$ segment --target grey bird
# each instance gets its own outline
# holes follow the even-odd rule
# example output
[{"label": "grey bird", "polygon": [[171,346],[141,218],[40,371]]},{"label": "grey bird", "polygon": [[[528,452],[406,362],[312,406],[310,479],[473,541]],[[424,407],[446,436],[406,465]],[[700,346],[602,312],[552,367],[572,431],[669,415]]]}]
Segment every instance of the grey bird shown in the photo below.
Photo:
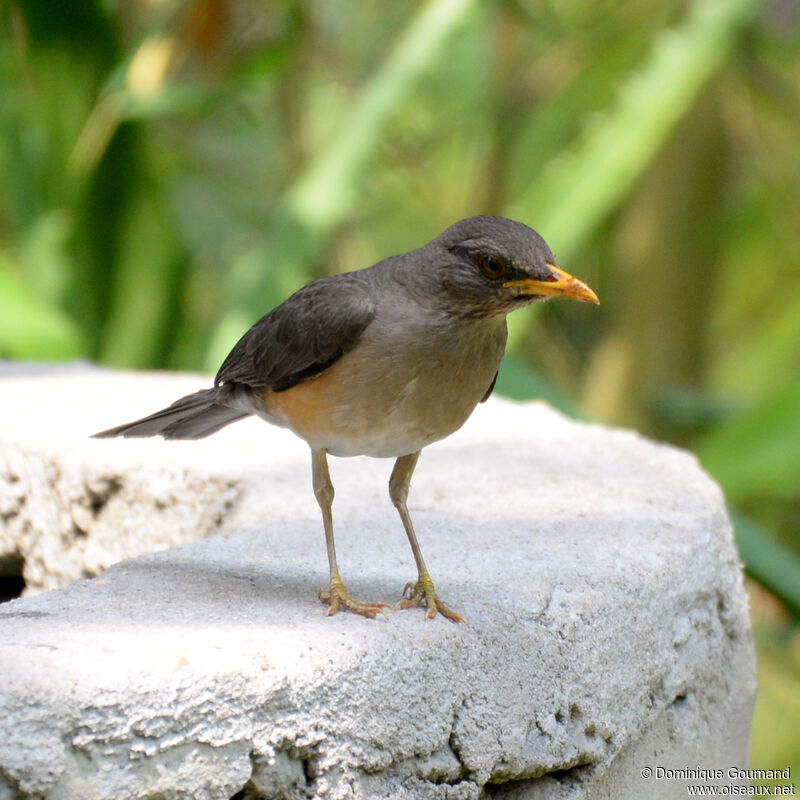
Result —
[{"label": "grey bird", "polygon": [[327,455],[397,458],[389,481],[389,495],[402,520],[417,566],[418,580],[406,586],[400,608],[424,606],[429,619],[439,613],[456,622],[462,619],[438,598],[419,546],[406,503],[412,475],[422,448],[459,430],[479,402],[485,401],[493,390],[507,338],[506,314],[534,301],[556,296],[594,303],[599,299],[589,287],[556,266],[553,254],[543,238],[528,226],[502,217],[478,216],[457,222],[422,248],[386,259],[366,269],[322,278],[311,282],[256,322],[232,349],[216,375],[213,388],[198,391],[147,417],[95,434],[95,438],[162,436],[166,439],[201,439],[250,414],[291,430],[311,447],[313,489],[322,513],[330,572],[329,587],[318,594],[333,615],[341,608],[372,618],[388,605],[360,602],[348,594],[337,567],[332,520],[333,487],[329,473]]}]

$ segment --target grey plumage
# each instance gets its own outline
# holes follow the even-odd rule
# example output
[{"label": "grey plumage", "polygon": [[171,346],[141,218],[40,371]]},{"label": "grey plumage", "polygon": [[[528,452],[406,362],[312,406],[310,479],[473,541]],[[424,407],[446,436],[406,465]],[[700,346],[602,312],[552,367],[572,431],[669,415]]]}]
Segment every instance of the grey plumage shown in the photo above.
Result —
[{"label": "grey plumage", "polygon": [[269,387],[276,391],[283,391],[303,381],[321,374],[355,344],[376,313],[370,293],[362,271],[321,278],[305,286],[253,325],[229,353],[215,377],[215,387],[225,383],[239,383],[254,387]]},{"label": "grey plumage", "polygon": [[420,249],[387,259],[365,270],[320,279],[305,286],[254,324],[232,349],[215,378],[214,387],[194,393],[145,418],[101,433],[97,437],[161,435],[169,439],[201,439],[250,414],[291,429],[311,447],[312,484],[322,515],[330,572],[329,586],[318,595],[333,614],[342,608],[373,618],[386,605],[360,602],[349,594],[339,574],[334,544],[332,506],[334,491],[327,464],[328,455],[396,457],[388,492],[407,534],[419,575],[399,607],[425,606],[428,618],[440,613],[457,623],[462,618],[439,600],[423,558],[406,503],[411,480],[421,449],[457,430],[492,391],[507,340],[506,315],[518,307],[552,295],[597,303],[597,297],[587,286],[558,268],[545,241],[529,227],[503,218],[482,216],[460,221]]},{"label": "grey plumage", "polygon": [[[482,216],[460,221],[420,249],[386,259],[367,269],[326,277],[311,282],[256,322],[234,346],[216,374],[213,388],[196,392],[149,416],[96,434],[94,438],[163,436],[168,439],[194,439],[207,437],[229,424],[259,412],[259,391],[267,387],[278,393],[322,374],[357,345],[374,319],[378,305],[401,291],[422,309],[434,306],[447,315],[466,320],[505,316],[509,311],[536,298],[504,292],[501,282],[489,280],[480,272],[479,261],[488,254],[507,264],[508,277],[530,274],[538,278],[546,276],[553,256],[545,241],[529,227],[500,217]],[[493,391],[497,372],[480,397],[485,401]]]},{"label": "grey plumage", "polygon": [[215,402],[222,399],[226,392],[217,387],[199,391],[179,399],[168,407],[134,422],[128,423],[94,434],[92,438],[135,437],[149,437],[159,435],[166,439],[198,439],[207,437],[229,424],[249,416],[248,413]]}]

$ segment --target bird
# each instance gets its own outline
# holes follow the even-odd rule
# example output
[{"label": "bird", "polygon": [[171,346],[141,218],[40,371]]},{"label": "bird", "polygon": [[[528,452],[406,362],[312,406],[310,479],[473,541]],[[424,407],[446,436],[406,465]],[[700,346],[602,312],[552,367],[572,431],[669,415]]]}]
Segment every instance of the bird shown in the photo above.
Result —
[{"label": "bird", "polygon": [[361,602],[350,595],[340,575],[335,550],[332,511],[334,493],[327,456],[347,457],[359,455],[396,459],[389,480],[389,496],[400,517],[416,563],[417,581],[406,584],[397,607],[424,608],[427,619],[439,614],[456,623],[464,620],[439,598],[421,551],[407,505],[411,478],[423,448],[454,433],[493,391],[507,339],[506,315],[530,303],[556,297],[598,304],[597,294],[584,283],[560,268],[545,240],[528,225],[499,216],[480,215],[461,220],[418,249],[384,259],[368,268],[314,279],[252,325],[224,359],[211,388],[201,389],[144,418],[94,434],[94,438],[161,436],[165,439],[201,439],[251,415],[292,431],[310,446],[313,491],[321,511],[329,568],[329,584],[318,593],[330,616],[343,609],[372,619],[390,606],[384,602]]}]

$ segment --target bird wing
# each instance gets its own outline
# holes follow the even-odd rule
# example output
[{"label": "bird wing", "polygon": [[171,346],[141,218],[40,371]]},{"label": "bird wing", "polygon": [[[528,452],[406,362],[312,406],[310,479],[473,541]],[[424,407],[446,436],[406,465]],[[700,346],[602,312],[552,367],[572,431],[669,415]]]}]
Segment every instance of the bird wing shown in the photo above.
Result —
[{"label": "bird wing", "polygon": [[354,346],[375,315],[375,304],[361,279],[353,273],[322,278],[308,284],[254,324],[229,353],[216,375],[215,386],[225,383],[240,383],[255,387],[267,386],[276,391],[282,391],[323,372]]}]

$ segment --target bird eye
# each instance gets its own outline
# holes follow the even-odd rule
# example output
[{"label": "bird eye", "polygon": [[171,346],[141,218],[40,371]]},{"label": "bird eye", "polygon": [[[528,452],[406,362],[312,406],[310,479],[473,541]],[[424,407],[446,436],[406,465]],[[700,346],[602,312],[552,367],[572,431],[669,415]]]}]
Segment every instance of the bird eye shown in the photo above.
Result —
[{"label": "bird eye", "polygon": [[497,279],[503,276],[506,271],[506,264],[493,256],[485,255],[479,259],[479,266],[483,274],[490,279]]}]

